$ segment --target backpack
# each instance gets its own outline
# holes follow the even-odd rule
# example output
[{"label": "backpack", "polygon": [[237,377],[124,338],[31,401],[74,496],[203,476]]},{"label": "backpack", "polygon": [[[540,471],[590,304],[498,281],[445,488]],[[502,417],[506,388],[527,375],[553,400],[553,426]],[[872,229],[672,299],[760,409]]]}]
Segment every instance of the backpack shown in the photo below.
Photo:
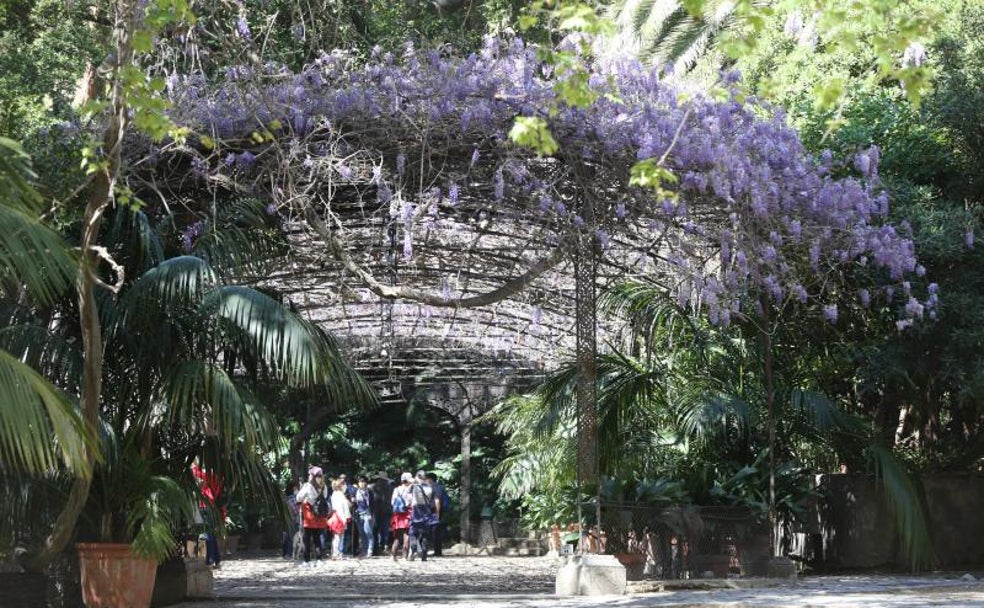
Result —
[{"label": "backpack", "polygon": [[324,495],[323,492],[318,492],[317,496],[314,502],[311,506],[312,513],[318,517],[326,517],[330,515],[332,510],[330,503]]},{"label": "backpack", "polygon": [[429,511],[433,504],[432,499],[428,499],[425,488],[419,484],[415,484],[412,488],[412,493],[415,510],[423,508]]},{"label": "backpack", "polygon": [[405,503],[401,494],[397,494],[393,499],[392,504],[394,514],[395,513],[405,513],[407,510],[407,506]]},{"label": "backpack", "polygon": [[368,514],[372,514],[373,511],[372,506],[373,501],[371,493],[368,489],[358,489],[355,496],[356,512],[363,515]]},{"label": "backpack", "polygon": [[450,508],[451,504],[450,498],[443,486],[440,486],[440,492],[441,510],[442,514],[447,512]]}]

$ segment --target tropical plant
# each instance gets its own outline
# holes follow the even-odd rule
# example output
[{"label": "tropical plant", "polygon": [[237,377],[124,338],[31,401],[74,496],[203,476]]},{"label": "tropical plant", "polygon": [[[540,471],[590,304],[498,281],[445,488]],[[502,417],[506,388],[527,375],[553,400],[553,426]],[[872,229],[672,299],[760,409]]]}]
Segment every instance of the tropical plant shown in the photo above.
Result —
[{"label": "tropical plant", "polygon": [[[0,409],[0,475],[10,475],[18,472],[38,474],[60,466],[76,474],[88,476],[91,468],[84,456],[86,447],[92,447],[94,439],[85,433],[76,408],[69,397],[41,374],[33,364],[47,356],[56,355],[62,351],[47,352],[23,332],[17,332],[8,327],[0,327],[0,403],[4,404]],[[76,263],[67,246],[60,236],[43,225],[39,220],[40,198],[30,182],[33,178],[28,157],[16,142],[0,137],[0,303],[30,302],[49,306],[72,285]],[[3,306],[7,320],[13,320],[23,306]]]},{"label": "tropical plant", "polygon": [[[686,71],[691,69],[721,35],[742,25],[741,16],[737,13],[738,3],[731,0],[708,0],[702,3],[700,12],[693,11],[693,3],[676,0],[617,0],[607,9],[611,18],[619,29],[623,37],[631,37],[638,50],[638,57],[647,62],[673,65],[676,70]],[[754,2],[758,6],[769,5],[769,0]]]},{"label": "tropical plant", "polygon": [[[796,361],[808,356],[795,345],[810,321],[789,317],[774,335],[773,349],[789,355],[776,358],[773,382],[776,431],[772,457],[768,433],[761,432],[769,415],[760,328],[739,322],[727,332],[678,307],[658,286],[630,282],[616,287],[602,298],[608,311],[616,314],[633,329],[638,358],[616,353],[598,358],[601,473],[616,478],[602,483],[611,499],[645,491],[643,479],[664,476],[681,483],[686,490],[684,501],[704,505],[740,505],[789,523],[802,516],[806,500],[813,494],[811,472],[832,466],[829,459],[813,461],[816,450],[861,463],[877,474],[891,499],[897,530],[914,565],[926,565],[931,551],[918,492],[905,468],[877,439],[870,424],[847,414],[799,373]],[[497,469],[504,496],[517,497],[532,493],[562,496],[573,483],[573,407],[569,395],[555,387],[573,385],[577,369],[568,368],[547,380],[536,395],[506,401],[489,415],[507,436],[508,455]]]}]

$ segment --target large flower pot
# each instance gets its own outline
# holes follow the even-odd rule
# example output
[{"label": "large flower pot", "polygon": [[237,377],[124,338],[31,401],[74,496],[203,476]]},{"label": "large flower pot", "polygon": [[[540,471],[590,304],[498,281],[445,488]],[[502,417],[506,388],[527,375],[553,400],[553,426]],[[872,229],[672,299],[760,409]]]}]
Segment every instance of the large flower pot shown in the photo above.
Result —
[{"label": "large flower pot", "polygon": [[87,608],[149,608],[155,583],[157,565],[155,560],[137,557],[132,552],[130,544],[80,543],[76,545],[78,550],[83,600]]},{"label": "large flower pot", "polygon": [[636,552],[626,552],[622,553],[616,553],[615,558],[626,568],[626,578],[631,581],[642,580],[644,577],[644,570],[647,558],[645,554]]}]

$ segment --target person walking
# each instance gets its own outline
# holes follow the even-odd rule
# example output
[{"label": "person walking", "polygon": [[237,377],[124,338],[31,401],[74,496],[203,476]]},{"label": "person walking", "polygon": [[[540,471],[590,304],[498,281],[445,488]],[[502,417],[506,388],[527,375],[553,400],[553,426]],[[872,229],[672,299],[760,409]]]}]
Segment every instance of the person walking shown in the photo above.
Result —
[{"label": "person walking", "polygon": [[439,481],[436,474],[432,472],[428,472],[426,476],[428,482],[433,488],[438,509],[436,513],[437,521],[433,529],[433,555],[440,558],[443,554],[443,538],[450,507],[450,498],[445,488]]},{"label": "person walking", "polygon": [[398,555],[397,551],[401,548],[401,552],[405,555],[409,552],[409,543],[406,538],[410,526],[412,497],[410,491],[413,481],[413,476],[408,472],[404,472],[401,476],[401,484],[393,489],[391,500],[392,509],[391,526],[393,537],[391,550],[393,560],[397,559]]},{"label": "person walking", "polygon": [[300,508],[304,547],[304,561],[300,567],[310,567],[312,550],[320,544],[321,533],[328,528],[328,515],[331,505],[322,469],[314,465],[308,472],[308,480],[298,493],[296,498]]},{"label": "person walking", "polygon": [[290,517],[282,534],[282,557],[285,559],[292,559],[295,553],[294,548],[294,538],[298,530],[299,522],[299,507],[296,499],[297,487],[297,483],[291,479],[286,485],[284,494],[284,498]]},{"label": "person walking", "polygon": [[351,507],[346,492],[346,485],[343,477],[332,481],[331,507],[333,512],[329,520],[329,527],[333,534],[332,543],[332,553],[333,559],[341,559],[345,557],[343,552],[345,532],[352,520]]},{"label": "person walking", "polygon": [[392,511],[391,499],[393,488],[393,483],[384,471],[380,471],[374,478],[371,491],[373,501],[375,545],[376,551],[380,554],[384,554],[389,547]]},{"label": "person walking", "polygon": [[[343,554],[354,555],[355,546],[356,528],[354,521],[350,518],[347,528],[342,532],[339,547],[339,554]],[[342,486],[341,490],[344,496],[349,501],[349,513],[354,509],[355,493],[355,487],[349,483],[345,473],[340,473],[338,480]]]},{"label": "person walking", "polygon": [[359,546],[359,556],[366,557],[372,557],[374,550],[374,520],[373,497],[368,484],[368,478],[364,475],[358,475],[355,497],[355,519],[360,541]]},{"label": "person walking", "polygon": [[411,543],[411,552],[408,560],[413,561],[415,555],[419,555],[422,562],[427,560],[428,545],[436,522],[436,512],[440,510],[439,504],[434,495],[434,488],[427,482],[425,471],[419,470],[410,490],[412,503],[410,529]]}]

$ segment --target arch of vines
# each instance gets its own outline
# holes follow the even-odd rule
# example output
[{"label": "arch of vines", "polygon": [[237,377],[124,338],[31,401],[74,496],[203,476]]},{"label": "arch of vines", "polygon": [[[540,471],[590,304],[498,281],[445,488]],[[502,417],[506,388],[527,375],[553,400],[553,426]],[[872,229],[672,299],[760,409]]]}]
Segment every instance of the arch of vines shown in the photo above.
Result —
[{"label": "arch of vines", "polygon": [[[549,359],[570,348],[574,290],[568,266],[580,244],[590,241],[599,253],[599,282],[634,276],[658,282],[683,305],[702,311],[719,326],[789,305],[815,303],[833,323],[840,305],[891,307],[903,325],[935,312],[935,285],[920,299],[909,284],[910,275],[921,275],[910,237],[888,222],[888,198],[878,185],[878,148],[861,151],[848,167],[827,156],[811,157],[781,116],[753,100],[713,100],[699,94],[684,95],[654,70],[628,60],[598,61],[590,67],[589,87],[598,98],[586,108],[567,107],[557,97],[564,78],[522,40],[489,38],[481,52],[462,58],[408,47],[400,55],[379,52],[362,62],[340,52],[326,53],[298,74],[274,65],[229,67],[218,84],[196,75],[171,74],[166,81],[172,119],[193,131],[187,142],[133,147],[128,178],[134,190],[185,208],[184,244],[190,251],[200,234],[200,220],[235,198],[257,198],[291,230],[304,276],[291,274],[290,264],[272,281],[316,302],[321,322],[340,334],[379,334],[381,301],[395,301],[393,323],[418,335],[449,336],[460,330],[486,350],[522,350],[534,359]],[[510,142],[508,133],[518,115],[544,117],[561,148],[544,158]],[[629,185],[633,165],[645,159],[655,159],[676,177],[661,192]],[[865,276],[867,287],[849,292],[842,276]]]}]

